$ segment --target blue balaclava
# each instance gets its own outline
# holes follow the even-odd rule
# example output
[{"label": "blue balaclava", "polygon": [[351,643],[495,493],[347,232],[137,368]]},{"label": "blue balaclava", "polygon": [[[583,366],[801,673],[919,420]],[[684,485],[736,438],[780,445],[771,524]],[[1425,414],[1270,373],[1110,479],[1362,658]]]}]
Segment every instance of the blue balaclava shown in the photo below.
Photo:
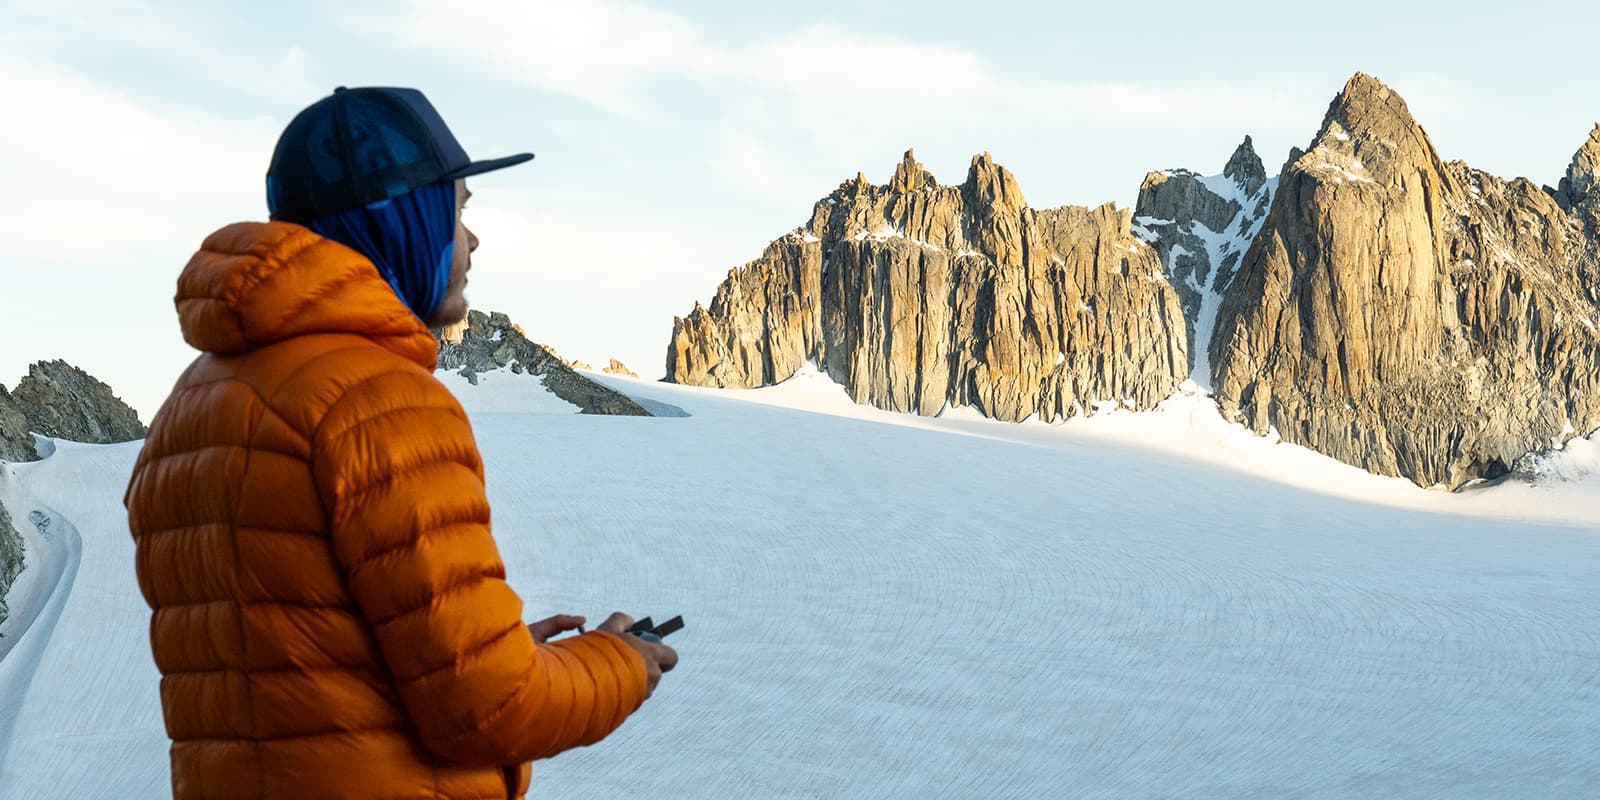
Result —
[{"label": "blue balaclava", "polygon": [[456,226],[454,181],[531,160],[531,152],[477,162],[469,158],[427,98],[416,89],[393,87],[337,87],[332,94],[303,109],[286,127],[274,150],[266,178],[268,209],[273,220],[300,223],[322,236],[349,246],[370,259],[404,303],[425,322],[436,314],[448,285]]},{"label": "blue balaclava", "polygon": [[432,317],[445,297],[454,253],[454,236],[456,228],[456,197],[454,181],[442,181],[360,207],[327,215],[304,224],[325,238],[344,244],[370,259],[401,299],[417,317],[425,322]]}]

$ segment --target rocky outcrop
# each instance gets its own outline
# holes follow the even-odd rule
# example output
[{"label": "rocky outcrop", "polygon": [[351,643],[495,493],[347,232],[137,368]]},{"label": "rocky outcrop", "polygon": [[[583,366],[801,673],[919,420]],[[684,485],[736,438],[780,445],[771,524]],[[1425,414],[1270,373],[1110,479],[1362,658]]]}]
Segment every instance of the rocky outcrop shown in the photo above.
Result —
[{"label": "rocky outcrop", "polygon": [[31,432],[48,437],[88,443],[107,444],[137,440],[145,436],[146,430],[131,407],[115,396],[109,386],[63,360],[36,362],[10,393],[0,386],[0,461],[30,461],[38,458]]},{"label": "rocky outcrop", "polygon": [[28,419],[33,432],[49,437],[87,443],[108,444],[144,439],[146,431],[133,409],[116,396],[108,385],[63,360],[36,362],[29,368],[29,374],[20,380],[13,392],[13,401]]},{"label": "rocky outcrop", "polygon": [[1029,209],[1015,177],[985,153],[973,158],[964,184],[942,187],[909,150],[887,185],[873,185],[861,173],[815,205],[810,222],[769,245],[762,257],[730,272],[710,304],[675,320],[666,362],[667,381],[706,386],[747,388],[781,382],[810,360],[844,387],[857,402],[930,416],[949,406],[970,406],[993,418],[1016,421],[1035,415],[1048,421],[1109,403],[1145,409],[1169,395],[1188,372],[1182,309],[1155,253],[1131,233],[1131,212],[1107,206]]},{"label": "rocky outcrop", "polygon": [[474,384],[479,373],[508,369],[513,373],[541,376],[545,387],[560,398],[576,406],[585,414],[651,416],[650,412],[626,396],[580,375],[549,349],[527,339],[523,331],[503,313],[486,314],[473,310],[463,322],[438,332],[439,348],[438,369],[456,371]]},{"label": "rocky outcrop", "polygon": [[1593,258],[1593,227],[1580,218],[1592,184],[1595,148],[1586,144],[1559,190],[1546,193],[1522,178],[1508,182],[1456,162],[1445,164],[1398,95],[1371,76],[1357,74],[1335,98],[1315,139],[1286,166],[1263,228],[1252,244],[1222,308],[1210,349],[1216,397],[1224,411],[1261,433],[1273,428],[1282,438],[1381,474],[1404,476],[1423,486],[1458,487],[1474,479],[1501,475],[1522,455],[1600,426],[1600,312],[1584,259]]},{"label": "rocky outcrop", "polygon": [[1133,231],[1156,251],[1182,304],[1189,344],[1190,376],[1199,385],[1210,388],[1210,368],[1207,351],[1223,296],[1229,291],[1243,256],[1267,217],[1277,180],[1269,179],[1248,135],[1229,158],[1221,175],[1205,176],[1183,169],[1150,172],[1142,184],[1135,209]]},{"label": "rocky outcrop", "polygon": [[0,624],[7,619],[9,610],[6,598],[17,576],[24,568],[24,551],[23,542],[4,504],[0,502]]},{"label": "rocky outcrop", "polygon": [[33,437],[30,432],[30,423],[4,386],[0,386],[0,461],[24,462],[38,459]]},{"label": "rocky outcrop", "polygon": [[615,358],[611,358],[608,366],[602,370],[604,373],[624,376],[637,379],[639,376],[631,370],[622,362]]}]

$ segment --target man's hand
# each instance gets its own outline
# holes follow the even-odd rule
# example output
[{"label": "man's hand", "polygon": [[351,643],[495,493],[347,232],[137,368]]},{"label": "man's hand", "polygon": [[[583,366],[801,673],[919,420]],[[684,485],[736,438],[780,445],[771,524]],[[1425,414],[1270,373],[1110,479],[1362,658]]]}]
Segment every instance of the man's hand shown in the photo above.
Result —
[{"label": "man's hand", "polygon": [[617,611],[611,615],[599,626],[598,630],[614,633],[643,655],[646,664],[648,677],[647,698],[652,694],[663,673],[671,671],[678,663],[678,656],[675,650],[667,645],[648,642],[627,632],[634,623],[634,618]]},{"label": "man's hand", "polygon": [[541,644],[564,632],[581,628],[585,623],[585,618],[581,616],[567,615],[556,615],[546,619],[528,624],[527,627],[535,642]]}]

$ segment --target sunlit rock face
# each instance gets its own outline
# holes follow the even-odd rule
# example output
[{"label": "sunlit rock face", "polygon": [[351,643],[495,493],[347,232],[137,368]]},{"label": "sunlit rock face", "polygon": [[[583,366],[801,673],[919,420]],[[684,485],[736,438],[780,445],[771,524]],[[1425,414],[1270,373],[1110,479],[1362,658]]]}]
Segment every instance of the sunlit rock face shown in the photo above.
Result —
[{"label": "sunlit rock face", "polygon": [[998,420],[1057,419],[1107,404],[1146,409],[1172,393],[1187,374],[1188,353],[1182,309],[1154,251],[1130,232],[1131,213],[1111,205],[1036,210],[1028,207],[1015,177],[985,153],[973,158],[965,183],[942,187],[908,151],[887,185],[873,185],[861,174],[815,204],[810,222],[771,243],[762,257],[730,272],[710,305],[675,320],[666,368],[668,381],[714,387],[755,387],[783,381],[809,360],[846,388],[857,402],[930,416],[949,406],[970,406]]},{"label": "sunlit rock face", "polygon": [[1334,100],[1315,139],[1286,165],[1268,215],[1224,301],[1209,352],[1216,397],[1225,412],[1251,426],[1380,474],[1404,476],[1421,485],[1451,487],[1504,473],[1519,457],[1600,426],[1600,312],[1595,303],[1593,219],[1582,216],[1592,202],[1595,139],[1582,149],[1560,192],[1546,191],[1523,179],[1506,181],[1457,162],[1444,163],[1400,96],[1371,76],[1357,74]]}]

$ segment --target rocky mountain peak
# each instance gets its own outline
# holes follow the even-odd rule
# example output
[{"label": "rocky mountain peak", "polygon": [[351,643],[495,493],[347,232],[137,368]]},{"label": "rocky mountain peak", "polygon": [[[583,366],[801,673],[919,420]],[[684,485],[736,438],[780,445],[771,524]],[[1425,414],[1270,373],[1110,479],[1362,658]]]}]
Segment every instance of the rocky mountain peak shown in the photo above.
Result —
[{"label": "rocky mountain peak", "polygon": [[1412,116],[1403,98],[1375,77],[1358,72],[1347,83],[1344,88],[1331,102],[1319,132],[1306,153],[1297,163],[1303,170],[1325,170],[1330,178],[1358,182],[1367,178],[1380,185],[1397,186],[1404,176],[1418,167],[1437,174],[1444,174],[1443,165],[1426,133]]},{"label": "rocky mountain peak", "polygon": [[1235,150],[1225,165],[1223,174],[1241,186],[1246,197],[1253,196],[1267,180],[1267,175],[1262,161],[1254,149],[1251,136],[1246,135],[1243,141]]},{"label": "rocky mountain peak", "polygon": [[1402,97],[1378,79],[1358,71],[1332,101],[1324,121],[1324,129],[1331,122],[1337,122],[1343,130],[1352,134],[1363,133],[1380,136],[1401,134],[1417,124]]},{"label": "rocky mountain peak", "polygon": [[1453,487],[1504,474],[1520,456],[1560,440],[1565,431],[1590,431],[1600,424],[1600,406],[1594,399],[1600,343],[1595,334],[1594,305],[1581,295],[1583,242],[1575,241],[1556,199],[1524,180],[1504,181],[1455,161],[1445,165],[1399,95],[1371,76],[1358,73],[1333,100],[1316,139],[1282,173],[1271,209],[1221,306],[1209,350],[1215,394],[1223,410],[1263,434],[1274,429],[1283,438],[1381,474],[1402,475],[1421,485]]},{"label": "rocky mountain peak", "polygon": [[1600,124],[1597,124],[1584,143],[1575,154],[1562,182],[1563,193],[1574,203],[1580,202],[1595,186],[1600,185]]},{"label": "rocky mountain peak", "polygon": [[994,161],[988,151],[973,156],[965,186],[977,204],[991,207],[998,211],[1017,213],[1027,205],[1016,179],[1011,172]]},{"label": "rocky mountain peak", "polygon": [[934,176],[925,170],[924,166],[915,160],[913,149],[908,149],[905,153],[902,160],[897,166],[890,184],[890,192],[898,194],[904,194],[923,189],[936,189],[938,184]]}]

